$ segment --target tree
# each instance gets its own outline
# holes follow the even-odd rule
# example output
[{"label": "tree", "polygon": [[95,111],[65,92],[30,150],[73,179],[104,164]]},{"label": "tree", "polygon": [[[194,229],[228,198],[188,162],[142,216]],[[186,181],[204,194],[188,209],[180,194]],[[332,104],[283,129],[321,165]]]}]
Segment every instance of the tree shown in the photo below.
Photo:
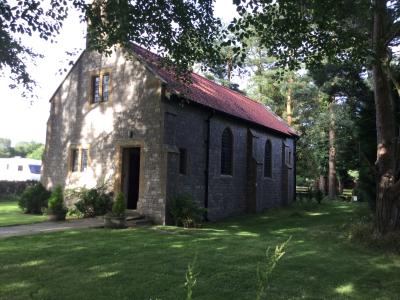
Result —
[{"label": "tree", "polygon": [[[346,61],[365,66],[372,70],[377,128],[377,155],[376,168],[378,189],[376,203],[377,231],[382,234],[400,228],[400,174],[397,162],[399,160],[396,118],[394,113],[396,104],[391,90],[392,86],[399,87],[398,79],[394,74],[392,64],[394,54],[391,50],[391,46],[400,45],[400,1],[376,0],[371,1],[353,0],[302,1],[288,0],[265,1],[255,0],[233,0],[241,16],[228,26],[236,38],[229,42],[238,53],[245,44],[245,40],[256,33],[260,38],[260,42],[268,51],[269,56],[276,57],[281,64],[294,69],[302,64],[310,66],[320,63],[326,58],[332,61]],[[149,48],[155,47],[167,57],[173,60],[178,70],[190,69],[192,63],[219,59],[218,50],[215,40],[221,39],[220,27],[221,22],[213,16],[213,0],[161,1],[95,0],[94,5],[86,4],[84,0],[74,0],[73,5],[80,9],[90,24],[88,33],[91,49],[107,53],[115,45],[129,46],[132,41]],[[66,2],[51,1],[50,11],[37,9],[41,5],[39,1],[26,1],[17,2],[24,9],[12,11],[8,4],[1,2],[2,28],[0,32],[2,50],[0,55],[2,70],[4,65],[11,67],[17,75],[16,80],[24,83],[26,76],[18,77],[27,74],[26,69],[18,52],[28,55],[33,55],[28,48],[23,48],[12,35],[19,30],[22,34],[27,30],[38,28],[39,32],[50,35],[57,31],[63,19]],[[46,17],[50,17],[48,24],[42,20]],[[6,53],[11,48],[11,57]],[[22,27],[17,24],[22,20]]]},{"label": "tree", "polygon": [[303,63],[309,66],[317,64],[328,58],[333,61],[350,61],[358,65],[363,65],[371,69],[373,75],[377,130],[377,159],[376,164],[377,176],[377,189],[376,209],[377,231],[381,234],[398,229],[400,225],[400,183],[398,161],[399,157],[396,121],[394,113],[394,100],[391,91],[391,79],[396,87],[399,83],[393,80],[391,65],[392,54],[391,47],[400,44],[400,5],[399,1],[376,0],[371,2],[367,1],[334,0],[322,1],[292,1],[288,0],[266,1],[251,0],[247,1],[236,0],[241,17],[231,24],[230,28],[240,40],[242,36],[251,34],[255,29],[261,37],[261,42],[269,51],[270,55],[277,57],[282,64],[294,68]]},{"label": "tree", "polygon": [[12,156],[12,152],[11,141],[10,139],[2,138],[0,138],[0,158],[7,158]]},{"label": "tree", "polygon": [[[0,1],[0,64],[1,76],[5,75],[5,70],[8,69],[13,84],[9,87],[14,88],[18,84],[24,86],[27,91],[31,91],[35,83],[27,69],[27,60],[34,59],[41,55],[34,52],[31,48],[24,45],[22,41],[23,35],[36,35],[44,40],[49,40],[53,42],[54,37],[58,34],[64,20],[67,16],[70,5],[68,1],[58,1],[52,0],[48,1],[23,0],[19,1]],[[74,5],[78,5],[78,1],[73,1]]]},{"label": "tree", "polygon": [[38,160],[42,160],[43,155],[45,147],[43,144],[39,144],[37,148],[33,149],[31,152],[27,153],[26,157],[29,158]]},{"label": "tree", "polygon": [[220,37],[221,21],[213,16],[213,0],[166,1],[150,0],[146,1],[110,0],[94,0],[92,4],[85,0],[61,1],[52,0],[44,1],[21,0],[14,2],[0,1],[0,69],[4,77],[6,69],[10,71],[11,87],[21,85],[28,91],[32,91],[35,83],[28,71],[27,66],[29,59],[33,60],[41,55],[22,43],[24,35],[36,35],[45,40],[54,41],[54,37],[58,34],[70,9],[77,9],[81,15],[81,20],[89,22],[88,37],[90,48],[105,53],[109,53],[111,48],[117,45],[129,47],[131,42],[137,43],[147,48],[155,48],[166,58],[165,64],[173,60],[179,74],[183,74],[196,62],[216,61],[220,59],[218,41]]},{"label": "tree", "polygon": [[[41,152],[44,146],[43,144],[32,141],[30,142],[20,142],[16,144],[13,150],[14,154],[15,155],[23,157],[31,157],[32,155],[35,157],[41,157],[40,151]],[[42,158],[37,158],[40,159]]]}]

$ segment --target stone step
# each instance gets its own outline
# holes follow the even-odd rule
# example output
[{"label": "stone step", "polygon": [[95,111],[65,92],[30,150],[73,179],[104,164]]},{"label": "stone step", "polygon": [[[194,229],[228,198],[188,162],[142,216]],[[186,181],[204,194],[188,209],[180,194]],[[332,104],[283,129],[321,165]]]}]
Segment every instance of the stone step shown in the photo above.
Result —
[{"label": "stone step", "polygon": [[143,217],[145,216],[140,215],[136,215],[132,216],[126,215],[126,221],[140,220],[145,218]]},{"label": "stone step", "polygon": [[144,226],[148,226],[153,225],[153,221],[144,217],[139,219],[127,220],[127,222],[126,223],[128,227]]},{"label": "stone step", "polygon": [[127,217],[141,217],[142,215],[136,210],[132,210],[126,209],[125,212]]}]

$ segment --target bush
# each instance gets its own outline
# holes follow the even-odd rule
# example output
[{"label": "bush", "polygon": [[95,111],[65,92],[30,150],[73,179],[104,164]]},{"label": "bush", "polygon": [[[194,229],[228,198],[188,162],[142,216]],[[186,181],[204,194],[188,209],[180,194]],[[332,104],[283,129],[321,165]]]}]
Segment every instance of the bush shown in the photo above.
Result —
[{"label": "bush", "polygon": [[185,228],[192,227],[196,226],[202,219],[202,217],[206,210],[200,207],[192,200],[191,196],[187,195],[181,195],[172,198],[170,202],[170,208],[169,210],[172,217],[176,226],[184,226]]},{"label": "bush", "polygon": [[108,212],[111,210],[113,201],[111,195],[106,191],[105,187],[98,187],[90,189],[83,189],[78,192],[79,197],[79,201],[75,203],[75,206],[78,211],[83,214],[84,217],[92,217],[106,214]]},{"label": "bush", "polygon": [[317,202],[318,204],[322,204],[321,203],[324,197],[323,192],[318,188],[314,189],[313,189],[312,193],[313,197]]},{"label": "bush", "polygon": [[19,194],[23,192],[26,188],[38,184],[38,182],[36,181],[29,180],[27,181],[0,181],[0,197],[2,198],[5,196],[15,194]]},{"label": "bush", "polygon": [[382,236],[382,235],[377,234],[372,222],[368,223],[360,222],[356,222],[358,223],[351,224],[348,233],[348,237],[351,242],[356,243],[362,246],[377,250],[389,252],[400,253],[400,232],[390,232]]},{"label": "bush", "polygon": [[48,214],[56,216],[57,221],[58,220],[64,220],[68,210],[65,205],[64,202],[63,192],[62,188],[59,184],[58,186],[56,186],[51,195],[49,199],[48,206]]},{"label": "bush", "polygon": [[43,209],[47,208],[48,204],[48,200],[50,196],[50,192],[45,189],[41,183],[38,183],[33,186],[30,186],[25,189],[21,195],[18,202],[19,207],[26,213],[35,214],[43,214]]},{"label": "bush", "polygon": [[121,217],[125,216],[125,203],[124,196],[122,192],[119,192],[113,204],[112,209],[112,215],[116,217]]}]

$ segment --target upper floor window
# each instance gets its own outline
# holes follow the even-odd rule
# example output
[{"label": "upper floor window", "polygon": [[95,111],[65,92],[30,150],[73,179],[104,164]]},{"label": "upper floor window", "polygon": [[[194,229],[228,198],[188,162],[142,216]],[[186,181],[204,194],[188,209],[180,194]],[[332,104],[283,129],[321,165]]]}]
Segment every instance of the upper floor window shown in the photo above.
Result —
[{"label": "upper floor window", "polygon": [[264,177],[272,177],[272,145],[270,140],[267,140],[265,144],[264,155]]},{"label": "upper floor window", "polygon": [[232,175],[233,167],[233,135],[230,129],[228,128],[227,128],[223,131],[222,135],[221,152],[221,174],[226,175]]},{"label": "upper floor window", "polygon": [[102,73],[92,76],[92,86],[91,103],[94,103],[105,102],[109,100],[110,88],[110,74],[108,73]]}]

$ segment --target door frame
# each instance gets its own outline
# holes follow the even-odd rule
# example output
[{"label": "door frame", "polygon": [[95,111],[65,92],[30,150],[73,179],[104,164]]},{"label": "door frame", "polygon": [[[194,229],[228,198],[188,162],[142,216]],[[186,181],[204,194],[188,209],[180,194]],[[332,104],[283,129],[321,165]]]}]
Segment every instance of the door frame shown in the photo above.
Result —
[{"label": "door frame", "polygon": [[122,192],[123,182],[122,183],[123,178],[122,174],[123,170],[123,153],[124,149],[135,148],[140,148],[140,157],[139,180],[139,186],[137,207],[139,208],[141,202],[143,198],[144,184],[145,156],[144,151],[145,145],[144,141],[140,140],[123,140],[125,141],[120,141],[116,143],[115,165],[116,171],[115,169],[114,182],[114,189],[115,193]]}]

